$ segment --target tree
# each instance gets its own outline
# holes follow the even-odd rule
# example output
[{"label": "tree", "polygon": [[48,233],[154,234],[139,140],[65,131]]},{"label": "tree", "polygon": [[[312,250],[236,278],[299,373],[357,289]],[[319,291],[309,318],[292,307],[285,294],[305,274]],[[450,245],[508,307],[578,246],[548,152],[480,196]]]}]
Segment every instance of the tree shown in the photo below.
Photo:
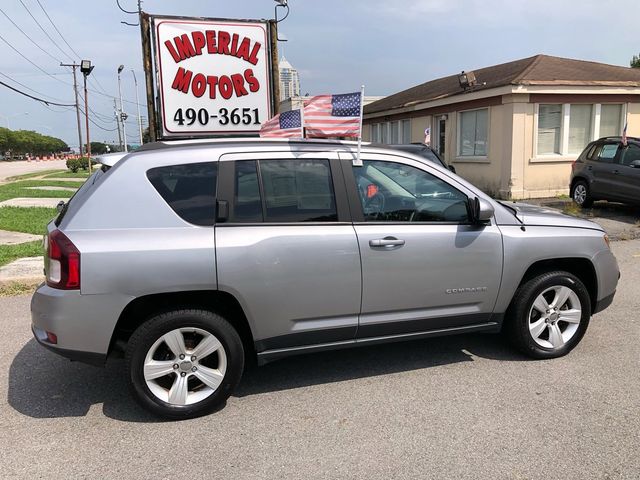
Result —
[{"label": "tree", "polygon": [[57,138],[40,134],[34,131],[22,130],[13,131],[5,128],[0,128],[0,151],[5,152],[9,151],[13,154],[24,154],[28,153],[34,155],[47,155],[69,150],[68,145],[63,141]]},{"label": "tree", "polygon": [[630,66],[633,68],[640,68],[640,55],[633,55],[633,56],[630,62]]},{"label": "tree", "polygon": [[107,153],[107,146],[105,143],[101,142],[91,142],[91,151],[92,155],[98,155],[102,154]]}]

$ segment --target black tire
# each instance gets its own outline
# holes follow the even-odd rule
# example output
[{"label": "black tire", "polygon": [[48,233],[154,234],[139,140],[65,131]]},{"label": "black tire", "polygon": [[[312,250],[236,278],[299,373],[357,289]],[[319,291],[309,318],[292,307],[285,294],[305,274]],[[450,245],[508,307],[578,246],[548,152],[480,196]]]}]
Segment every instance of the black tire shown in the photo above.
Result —
[{"label": "black tire", "polygon": [[586,181],[582,180],[578,180],[572,185],[571,192],[571,197],[576,204],[582,208],[590,208],[593,204],[594,200],[590,193],[589,187]]},{"label": "black tire", "polygon": [[[201,310],[176,310],[154,316],[139,327],[133,334],[128,342],[125,359],[130,388],[137,401],[146,409],[159,416],[169,419],[186,419],[205,415],[223,406],[240,381],[244,367],[244,351],[242,342],[236,330],[222,317],[209,311]],[[207,356],[206,362],[224,362],[226,370],[220,384],[206,398],[191,404],[179,405],[164,401],[151,391],[145,379],[144,370],[145,360],[150,349],[166,334],[175,330],[194,328],[193,332],[180,332],[185,344],[193,342],[192,348],[197,346],[198,339],[206,338],[195,332],[211,334],[218,340],[223,348],[222,353],[217,350]],[[209,388],[194,374],[183,372],[183,368],[200,367],[200,374],[204,373],[205,357],[192,363],[189,357],[181,361],[174,355],[166,343],[162,343],[153,350],[157,353],[161,349],[167,351],[162,361],[176,362],[173,368],[181,362],[177,370],[155,380],[155,382],[163,382],[167,388],[179,379],[178,375],[184,373],[188,390],[192,384],[196,384],[195,391]],[[212,367],[222,371],[222,366]]]},{"label": "black tire", "polygon": [[[591,316],[590,296],[585,286],[577,277],[570,273],[562,271],[555,271],[541,274],[523,283],[516,291],[506,316],[504,332],[512,344],[524,354],[536,359],[547,359],[561,357],[570,352],[580,341],[586,332]],[[541,320],[546,323],[543,315],[533,308],[534,303],[539,296],[552,287],[568,287],[576,296],[580,303],[581,313],[579,322],[571,337],[561,346],[556,348],[542,345],[537,342],[546,343],[551,343],[551,325],[544,325],[545,329],[536,342],[530,330],[530,322]],[[550,321],[554,319],[561,331],[571,326],[569,323],[552,316]],[[571,301],[569,299],[559,307],[568,306]],[[549,336],[548,340],[543,339],[545,334]]]}]

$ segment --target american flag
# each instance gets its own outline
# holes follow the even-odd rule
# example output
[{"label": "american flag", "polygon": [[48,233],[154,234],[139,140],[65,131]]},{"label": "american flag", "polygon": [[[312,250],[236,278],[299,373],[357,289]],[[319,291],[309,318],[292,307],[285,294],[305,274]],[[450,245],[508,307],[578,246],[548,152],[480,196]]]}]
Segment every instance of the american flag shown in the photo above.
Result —
[{"label": "american flag", "polygon": [[621,137],[622,143],[622,145],[626,146],[627,144],[627,122],[625,122],[625,125],[622,134],[622,139]]},{"label": "american flag", "polygon": [[262,125],[259,133],[261,137],[298,138],[303,138],[303,134],[301,112],[300,110],[290,110],[292,111],[283,112],[273,117]]},{"label": "american flag", "polygon": [[310,138],[317,137],[359,137],[360,132],[361,92],[344,94],[315,96],[305,102],[304,111],[304,124],[306,131],[306,136]]}]

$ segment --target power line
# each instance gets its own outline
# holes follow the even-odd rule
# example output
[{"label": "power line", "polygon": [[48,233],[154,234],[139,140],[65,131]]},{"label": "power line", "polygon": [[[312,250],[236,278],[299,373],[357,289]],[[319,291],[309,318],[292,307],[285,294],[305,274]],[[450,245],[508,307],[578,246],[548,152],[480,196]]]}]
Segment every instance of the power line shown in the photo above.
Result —
[{"label": "power line", "polygon": [[39,49],[57,62],[59,62],[60,61],[49,52],[43,48],[36,42],[19,26],[3,11],[5,10],[0,9],[0,11],[17,29]]},{"label": "power line", "polygon": [[0,85],[2,85],[20,94],[35,100],[43,103],[47,105],[52,104],[50,105],[63,106],[75,106],[75,104],[64,104],[48,101],[34,96],[26,93],[5,83],[1,81],[0,80]]},{"label": "power line", "polygon": [[12,45],[3,37],[0,34],[0,39],[6,44],[23,58],[38,69],[39,70],[48,76],[49,76],[57,81],[66,85],[70,86],[71,85],[57,78],[53,75],[47,72],[38,65],[32,61],[23,54]]},{"label": "power line", "polygon": [[73,48],[67,41],[64,37],[51,18],[41,3],[40,0],[36,0],[38,4],[56,31],[60,36],[64,42],[75,55],[79,58],[81,57]]},{"label": "power line", "polygon": [[55,41],[42,26],[38,21],[33,15],[29,9],[22,0],[19,0],[19,1],[31,17],[40,28],[47,37],[66,57],[71,59],[73,62],[73,58],[68,55]]},{"label": "power line", "polygon": [[[0,75],[1,75],[14,83],[19,85],[28,90],[38,95],[41,95],[47,97],[48,95],[41,92],[37,91],[5,74],[1,72],[0,71]],[[58,99],[54,97],[49,97],[52,99],[59,102],[63,102],[67,100],[64,100]]]},{"label": "power line", "polygon": [[[111,128],[106,128],[100,125],[93,120],[91,116],[89,116],[89,120],[93,125],[102,130],[112,132],[116,131],[116,128],[110,129]],[[80,111],[84,114],[85,114],[85,111],[80,107],[79,106]]]}]

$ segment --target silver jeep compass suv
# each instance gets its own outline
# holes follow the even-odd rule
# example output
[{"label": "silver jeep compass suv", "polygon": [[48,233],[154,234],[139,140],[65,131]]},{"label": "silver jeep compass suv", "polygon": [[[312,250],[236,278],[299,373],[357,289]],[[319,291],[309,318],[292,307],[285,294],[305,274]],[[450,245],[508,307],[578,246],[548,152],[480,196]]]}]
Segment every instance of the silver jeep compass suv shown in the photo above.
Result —
[{"label": "silver jeep compass suv", "polygon": [[179,141],[151,144],[92,175],[48,227],[45,263],[46,281],[32,298],[32,329],[39,344],[70,358],[101,365],[112,352],[125,351],[128,381],[137,400],[146,408],[167,418],[186,418],[205,414],[224,404],[240,380],[247,358],[263,363],[293,354],[458,333],[505,331],[515,346],[535,359],[564,356],[580,342],[592,315],[611,304],[620,273],[604,232],[597,224],[524,204],[498,202],[443,167],[406,152],[370,145],[363,145],[360,165],[355,158],[355,144],[345,142],[237,140]]}]

